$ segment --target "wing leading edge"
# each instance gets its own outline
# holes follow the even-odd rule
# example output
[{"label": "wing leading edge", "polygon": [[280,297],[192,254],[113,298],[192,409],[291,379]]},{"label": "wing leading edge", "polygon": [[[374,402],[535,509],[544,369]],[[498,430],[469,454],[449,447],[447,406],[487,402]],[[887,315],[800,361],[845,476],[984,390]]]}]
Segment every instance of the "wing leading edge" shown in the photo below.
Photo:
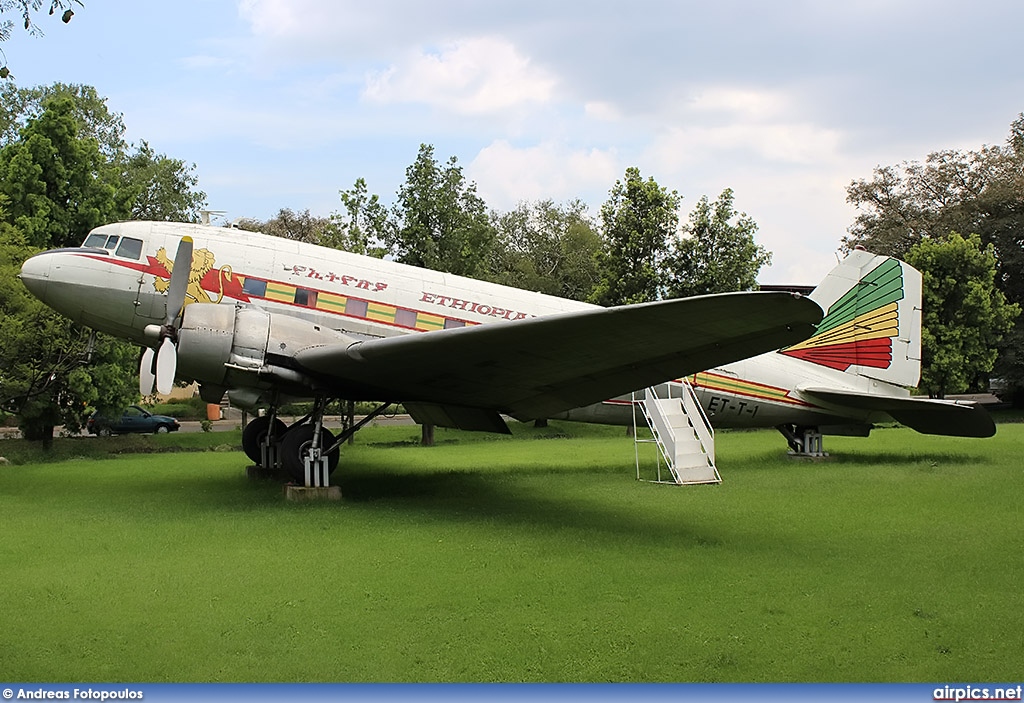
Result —
[{"label": "wing leading edge", "polygon": [[809,337],[824,313],[812,300],[787,293],[731,293],[576,312],[360,342],[323,345],[304,349],[295,356],[295,363],[339,391],[358,387],[361,393],[414,405],[419,416],[444,425],[500,431],[504,425],[497,412],[529,420],[597,402],[634,390],[786,346]]}]

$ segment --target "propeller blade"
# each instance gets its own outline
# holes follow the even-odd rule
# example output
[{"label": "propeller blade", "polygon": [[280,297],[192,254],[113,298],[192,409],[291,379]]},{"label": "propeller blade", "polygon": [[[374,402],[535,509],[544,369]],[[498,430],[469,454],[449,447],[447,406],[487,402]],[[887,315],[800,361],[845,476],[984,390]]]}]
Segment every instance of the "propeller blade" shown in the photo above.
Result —
[{"label": "propeller blade", "polygon": [[165,325],[171,325],[180,314],[184,306],[185,296],[191,270],[193,246],[192,237],[184,236],[179,243],[169,284]]},{"label": "propeller blade", "polygon": [[173,341],[169,337],[165,337],[156,356],[156,387],[158,392],[165,395],[170,393],[173,387],[176,370],[176,348]]},{"label": "propeller blade", "polygon": [[155,377],[153,370],[155,351],[150,347],[146,347],[143,352],[140,364],[139,375],[139,387],[141,396],[147,396],[152,394],[154,389]]}]

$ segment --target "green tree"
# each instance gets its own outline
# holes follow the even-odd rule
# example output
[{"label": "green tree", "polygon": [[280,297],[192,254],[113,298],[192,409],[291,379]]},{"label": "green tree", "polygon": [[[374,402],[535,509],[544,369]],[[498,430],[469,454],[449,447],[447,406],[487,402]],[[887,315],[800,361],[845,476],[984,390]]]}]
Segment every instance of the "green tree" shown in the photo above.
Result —
[{"label": "green tree", "polygon": [[206,204],[206,194],[198,189],[198,177],[195,173],[195,164],[188,165],[184,162],[155,152],[144,139],[134,153],[117,161],[121,164],[121,188],[130,204],[129,219],[189,222],[199,222],[200,211]]},{"label": "green tree", "polygon": [[325,241],[330,240],[334,237],[333,231],[335,227],[330,218],[319,217],[312,215],[309,208],[302,212],[296,212],[286,208],[282,208],[275,217],[265,221],[245,218],[236,223],[244,229],[301,242],[323,245]]},{"label": "green tree", "polygon": [[760,269],[771,262],[771,253],[754,242],[757,225],[746,213],[736,213],[733,190],[726,188],[714,203],[709,203],[707,196],[703,196],[689,216],[689,222],[683,229],[684,234],[673,241],[665,268],[667,297],[683,297],[754,289]]},{"label": "green tree", "polygon": [[996,261],[993,246],[983,246],[978,234],[965,238],[954,232],[943,240],[926,239],[913,246],[907,253],[906,261],[923,273],[922,388],[932,397],[941,398],[948,394],[975,389],[991,370],[996,360],[998,343],[1020,313],[1020,306],[1008,302],[995,285]]},{"label": "green tree", "polygon": [[652,176],[643,181],[638,167],[630,167],[626,171],[624,180],[617,180],[601,210],[603,246],[598,258],[600,280],[591,297],[592,301],[607,306],[635,303],[655,300],[661,297],[662,268],[668,249],[668,242],[676,235],[678,227],[678,209],[682,199],[676,191],[669,191],[656,183]]},{"label": "green tree", "polygon": [[20,141],[7,144],[0,152],[0,191],[8,200],[8,221],[22,232],[30,245],[37,247],[58,247],[80,243],[91,229],[103,223],[123,218],[128,210],[123,193],[119,195],[117,170],[101,155],[96,139],[79,138],[72,100],[62,97],[50,101],[42,114],[28,123],[21,131]]},{"label": "green tree", "polygon": [[577,300],[588,300],[598,282],[597,255],[601,247],[601,239],[586,211],[586,205],[577,199],[561,206],[549,199],[530,204],[522,202],[512,211],[496,216],[497,240],[491,255],[489,278],[497,283]]},{"label": "green tree", "polygon": [[485,273],[485,265],[495,238],[495,232],[484,201],[477,195],[475,184],[466,180],[454,155],[443,168],[436,162],[433,145],[422,144],[415,162],[406,169],[406,182],[398,189],[397,200],[392,209],[393,223],[387,227],[385,243],[398,261],[420,267],[467,276],[478,277]]},{"label": "green tree", "polygon": [[100,96],[94,87],[85,85],[57,83],[51,85],[19,88],[10,82],[0,83],[0,147],[19,140],[21,131],[28,123],[40,117],[50,102],[62,98],[68,98],[73,104],[73,113],[78,125],[78,136],[82,138],[92,138],[96,140],[104,157],[111,160],[128,150],[124,135],[126,128],[121,114],[110,111],[106,99]]},{"label": "green tree", "polygon": [[136,377],[137,353],[132,346],[120,340],[100,335],[91,347],[89,332],[56,313],[32,296],[16,277],[23,260],[35,252],[18,230],[0,218],[0,360],[0,401],[3,411],[18,415],[20,428],[27,439],[48,442],[52,440],[55,425],[63,425],[71,432],[79,430],[92,407],[107,410],[118,409],[138,398]]},{"label": "green tree", "polygon": [[101,160],[113,169],[119,209],[118,218],[146,219],[176,221],[198,221],[201,208],[205,206],[207,196],[199,189],[194,165],[158,153],[144,140],[135,148],[123,139],[126,128],[121,114],[110,111],[106,100],[91,86],[58,83],[30,88],[17,88],[11,83],[0,83],[0,148],[22,143],[25,129],[39,121],[50,105],[57,101],[66,100],[71,102],[71,114],[76,124],[76,140],[84,142],[95,141],[99,148]]},{"label": "green tree", "polygon": [[387,252],[384,243],[394,227],[386,207],[380,203],[378,195],[368,193],[367,185],[364,178],[359,177],[351,189],[338,192],[345,211],[332,213],[331,219],[335,226],[333,241],[324,244],[342,250],[382,258]]}]

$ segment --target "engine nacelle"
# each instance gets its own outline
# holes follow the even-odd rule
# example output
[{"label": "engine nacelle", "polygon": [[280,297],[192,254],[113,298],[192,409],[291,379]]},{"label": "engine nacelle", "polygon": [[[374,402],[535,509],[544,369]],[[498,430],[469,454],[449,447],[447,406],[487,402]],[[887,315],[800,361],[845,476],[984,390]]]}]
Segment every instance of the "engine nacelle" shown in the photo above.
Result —
[{"label": "engine nacelle", "polygon": [[255,307],[218,304],[193,304],[186,307],[178,334],[178,377],[193,379],[210,387],[260,386],[260,377],[269,382],[272,376],[299,388],[312,384],[302,374],[274,363],[274,357],[290,358],[305,347],[356,341],[339,332],[296,317],[271,313]]}]

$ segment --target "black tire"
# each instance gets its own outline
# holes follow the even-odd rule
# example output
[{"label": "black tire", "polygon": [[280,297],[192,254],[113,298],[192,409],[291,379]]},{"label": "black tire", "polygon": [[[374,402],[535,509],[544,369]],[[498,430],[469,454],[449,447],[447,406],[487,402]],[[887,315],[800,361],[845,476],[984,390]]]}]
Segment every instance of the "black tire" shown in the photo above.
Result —
[{"label": "black tire", "polygon": [[158,426],[154,429],[156,434],[166,434],[170,432],[169,426],[163,424]]},{"label": "black tire", "polygon": [[[243,431],[242,438],[243,449],[248,458],[257,465],[261,465],[261,446],[270,428],[270,415],[255,418],[247,424]],[[280,441],[287,429],[286,424],[275,417],[273,427],[273,436]]]},{"label": "black tire", "polygon": [[99,428],[97,432],[98,436],[105,437],[110,437],[112,434],[110,427],[104,426]]},{"label": "black tire", "polygon": [[[303,457],[312,440],[314,428],[311,424],[291,428],[285,435],[281,444],[282,462],[285,469],[293,481],[301,484],[305,482],[305,469]],[[328,471],[331,476],[338,465],[340,452],[336,450],[328,456]],[[325,428],[321,431],[321,446],[328,447],[334,444],[335,438],[331,432]]]}]

